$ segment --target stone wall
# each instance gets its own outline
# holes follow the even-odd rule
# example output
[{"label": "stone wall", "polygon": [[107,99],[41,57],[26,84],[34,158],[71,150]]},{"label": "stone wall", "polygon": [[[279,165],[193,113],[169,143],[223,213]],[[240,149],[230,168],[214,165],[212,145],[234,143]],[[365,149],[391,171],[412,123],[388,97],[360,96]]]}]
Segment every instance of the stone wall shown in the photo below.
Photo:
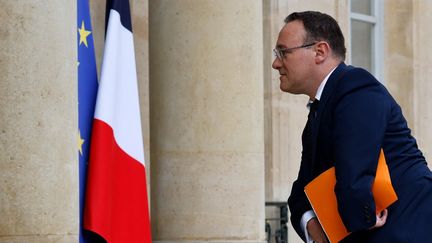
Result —
[{"label": "stone wall", "polygon": [[19,0],[15,1],[1,0],[0,17],[2,21],[0,32],[0,153],[0,242],[77,242],[78,222],[78,165],[77,138],[78,134],[77,105],[77,47],[76,5],[75,1],[64,0],[30,1]]}]

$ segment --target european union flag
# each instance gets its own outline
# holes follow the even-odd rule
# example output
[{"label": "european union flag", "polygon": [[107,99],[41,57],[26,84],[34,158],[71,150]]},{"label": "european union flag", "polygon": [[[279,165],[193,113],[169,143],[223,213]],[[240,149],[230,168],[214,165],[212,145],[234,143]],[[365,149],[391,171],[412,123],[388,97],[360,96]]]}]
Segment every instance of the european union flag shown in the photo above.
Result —
[{"label": "european union flag", "polygon": [[95,242],[89,232],[85,232],[82,226],[83,212],[85,197],[86,180],[87,176],[87,167],[89,155],[90,139],[96,99],[98,86],[97,70],[96,66],[93,37],[91,25],[89,6],[88,0],[77,0],[77,23],[78,33],[77,37],[78,51],[78,105],[79,127],[77,137],[77,141],[79,156],[79,192],[80,214],[80,227],[79,238],[81,243],[88,242]]}]

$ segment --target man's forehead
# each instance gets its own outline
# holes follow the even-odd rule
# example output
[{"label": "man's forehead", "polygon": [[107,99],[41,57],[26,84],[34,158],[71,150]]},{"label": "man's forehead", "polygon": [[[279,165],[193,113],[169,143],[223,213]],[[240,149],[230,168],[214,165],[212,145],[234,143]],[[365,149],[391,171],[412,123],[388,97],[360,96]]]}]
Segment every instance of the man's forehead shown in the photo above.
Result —
[{"label": "man's forehead", "polygon": [[305,38],[305,33],[306,35],[303,25],[303,23],[299,21],[293,21],[286,24],[285,24],[279,33],[278,39],[276,45],[276,47],[280,48],[284,48],[288,45],[297,44],[302,44],[298,42],[303,42]]}]

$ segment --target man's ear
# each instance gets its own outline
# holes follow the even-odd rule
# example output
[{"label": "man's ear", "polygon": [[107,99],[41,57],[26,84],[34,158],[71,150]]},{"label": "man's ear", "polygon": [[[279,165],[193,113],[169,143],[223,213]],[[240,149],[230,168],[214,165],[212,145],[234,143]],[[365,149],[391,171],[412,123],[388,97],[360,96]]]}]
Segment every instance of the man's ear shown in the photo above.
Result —
[{"label": "man's ear", "polygon": [[323,62],[327,59],[330,54],[330,47],[328,43],[324,41],[319,41],[315,46],[315,60],[316,64],[319,64]]}]

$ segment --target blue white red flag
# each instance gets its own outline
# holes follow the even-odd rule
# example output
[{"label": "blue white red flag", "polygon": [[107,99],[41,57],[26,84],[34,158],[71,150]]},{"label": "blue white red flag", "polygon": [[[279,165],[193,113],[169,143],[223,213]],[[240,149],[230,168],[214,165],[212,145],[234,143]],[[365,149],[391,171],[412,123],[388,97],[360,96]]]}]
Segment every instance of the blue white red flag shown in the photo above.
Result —
[{"label": "blue white red flag", "polygon": [[100,235],[108,242],[131,243],[137,242],[144,243],[151,242],[151,235],[146,184],[146,177],[138,91],[133,39],[129,4],[129,0],[113,0],[107,2],[107,12],[108,16],[104,54],[92,131],[88,176],[87,181],[86,202],[84,212],[84,228]]}]

